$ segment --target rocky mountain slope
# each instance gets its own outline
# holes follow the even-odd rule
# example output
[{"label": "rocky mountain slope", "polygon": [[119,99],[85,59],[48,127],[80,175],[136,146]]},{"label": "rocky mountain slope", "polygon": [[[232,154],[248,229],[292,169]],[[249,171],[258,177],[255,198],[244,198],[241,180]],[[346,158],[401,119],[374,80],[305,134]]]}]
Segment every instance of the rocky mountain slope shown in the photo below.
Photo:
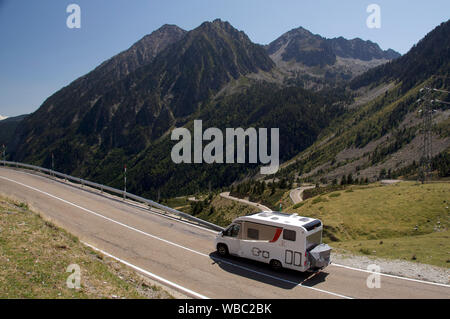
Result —
[{"label": "rocky mountain slope", "polygon": [[[434,175],[446,176],[450,174],[449,166],[450,130],[449,110],[450,98],[448,92],[450,88],[450,42],[448,36],[450,29],[450,22],[447,21],[434,29],[405,55],[391,62],[370,70],[351,81],[347,89],[360,96],[347,108],[347,112],[329,126],[312,146],[287,163],[280,175],[325,182],[338,181],[352,173],[353,178],[375,180],[379,178],[416,175],[422,155],[424,103],[433,103],[432,149]],[[427,87],[438,90],[420,90]],[[436,102],[437,99],[446,103]]]},{"label": "rocky mountain slope", "polygon": [[[186,33],[175,26],[166,26],[140,41],[128,50],[104,63],[95,70],[49,97],[39,109],[25,120],[16,132],[12,147],[12,158],[21,161],[39,163],[45,165],[49,160],[49,155],[52,151],[61,170],[82,174],[96,166],[97,162],[115,149],[122,149],[129,156],[138,154],[178,123],[183,124],[187,117],[201,108],[201,104],[209,99],[231,80],[247,74],[262,71],[269,71],[275,66],[262,46],[252,43],[246,35],[232,27],[229,23],[218,20],[211,22],[205,22],[197,28]],[[159,50],[155,57],[152,55]]]},{"label": "rocky mountain slope", "polygon": [[[180,40],[186,32],[178,27],[171,25],[164,25],[159,29],[141,39],[127,50],[106,61],[89,73],[77,79],[48,98],[44,102],[39,109],[26,119],[15,133],[13,139],[9,141],[9,146],[14,152],[14,157],[20,160],[29,159],[37,153],[36,149],[44,149],[55,143],[63,141],[65,137],[69,137],[77,131],[83,119],[90,116],[89,113],[99,100],[105,95],[114,90],[114,85],[141,67],[150,63],[158,53],[171,44]],[[104,110],[105,122],[110,111]]]},{"label": "rocky mountain slope", "polygon": [[374,67],[385,63],[400,56],[400,54],[391,49],[384,51],[375,43],[368,41],[364,41],[358,38],[350,40],[345,39],[342,37],[330,39],[326,39],[303,28],[299,27],[284,34],[265,47],[268,53],[280,69],[286,73],[288,78],[295,79],[301,83],[306,87],[313,88],[322,88],[325,84],[334,83],[338,83],[343,80],[348,80]]},{"label": "rocky mountain slope", "polygon": [[[391,50],[383,51],[376,44],[358,39],[325,39],[300,28],[289,32],[265,47],[251,42],[245,33],[237,30],[227,22],[217,20],[203,24],[189,32],[174,26],[165,26],[139,41],[128,50],[110,59],[91,72],[49,97],[37,111],[25,119],[16,131],[14,140],[10,145],[10,159],[47,166],[51,164],[51,154],[55,154],[55,169],[117,187],[122,185],[122,171],[124,163],[128,165],[129,191],[155,198],[159,194],[164,197],[191,193],[210,187],[221,188],[259,171],[257,165],[220,164],[173,164],[170,155],[174,142],[170,140],[170,131],[176,127],[192,128],[194,119],[202,119],[205,127],[254,127],[280,127],[280,158],[282,162],[295,163],[277,174],[313,179],[337,177],[344,172],[355,172],[383,165],[385,158],[417,138],[415,129],[421,119],[413,118],[414,110],[408,106],[417,96],[418,87],[426,81],[444,89],[446,83],[433,81],[426,75],[445,71],[445,47],[423,54],[432,56],[432,66],[419,53],[413,64],[420,68],[413,74],[399,76],[398,65],[408,66],[410,58],[400,56]],[[366,68],[395,59],[359,76]],[[446,124],[446,109],[440,109],[439,118]],[[379,173],[377,169],[363,174],[372,177]],[[410,78],[414,86],[404,87]],[[413,78],[417,74],[424,74],[423,78]],[[373,149],[363,149],[369,145],[375,145]],[[354,150],[356,155],[346,156]]]}]

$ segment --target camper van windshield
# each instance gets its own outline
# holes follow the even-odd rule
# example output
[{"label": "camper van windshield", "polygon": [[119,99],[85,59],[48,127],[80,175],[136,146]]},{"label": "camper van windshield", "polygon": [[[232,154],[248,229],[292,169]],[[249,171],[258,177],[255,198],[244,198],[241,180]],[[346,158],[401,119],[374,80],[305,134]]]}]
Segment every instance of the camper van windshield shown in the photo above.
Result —
[{"label": "camper van windshield", "polygon": [[306,239],[306,249],[308,250],[312,249],[316,246],[320,244],[321,244],[322,234],[322,230],[319,231],[307,236]]}]

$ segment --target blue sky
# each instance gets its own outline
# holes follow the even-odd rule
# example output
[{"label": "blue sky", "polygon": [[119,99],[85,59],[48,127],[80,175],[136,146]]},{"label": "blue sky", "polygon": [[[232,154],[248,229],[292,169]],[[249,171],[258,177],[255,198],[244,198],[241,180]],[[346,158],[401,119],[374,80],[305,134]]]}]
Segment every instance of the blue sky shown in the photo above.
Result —
[{"label": "blue sky", "polygon": [[[166,23],[175,24],[187,30],[192,30],[203,22],[220,18],[228,21],[236,28],[243,31],[256,43],[267,44],[285,32],[300,26],[328,38],[342,36],[349,39],[357,37],[378,43],[383,49],[392,48],[403,54],[414,44],[440,23],[449,19],[450,0],[415,1],[407,0],[348,0],[344,1],[326,0],[307,1],[303,0],[163,0],[39,0],[35,1],[17,0],[0,0],[0,115],[13,116],[35,111],[47,97],[74,80],[90,71],[105,60],[126,49],[138,40]],[[71,2],[81,6],[81,29],[69,29],[66,25],[66,8]],[[366,25],[366,20],[369,15],[366,11],[367,6],[374,3],[381,7],[381,29],[369,29]]]}]

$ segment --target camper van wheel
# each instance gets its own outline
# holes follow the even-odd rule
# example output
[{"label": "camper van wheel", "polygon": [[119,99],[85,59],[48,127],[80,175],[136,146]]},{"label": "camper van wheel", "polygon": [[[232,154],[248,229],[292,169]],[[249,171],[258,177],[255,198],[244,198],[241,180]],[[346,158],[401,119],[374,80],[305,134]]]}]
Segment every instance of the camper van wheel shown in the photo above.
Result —
[{"label": "camper van wheel", "polygon": [[270,261],[270,265],[273,270],[277,270],[276,271],[281,269],[282,267],[282,265],[280,261],[274,259]]},{"label": "camper van wheel", "polygon": [[220,244],[218,245],[217,246],[217,250],[219,254],[219,255],[223,256],[227,256],[228,254],[228,249],[226,245],[224,244]]}]

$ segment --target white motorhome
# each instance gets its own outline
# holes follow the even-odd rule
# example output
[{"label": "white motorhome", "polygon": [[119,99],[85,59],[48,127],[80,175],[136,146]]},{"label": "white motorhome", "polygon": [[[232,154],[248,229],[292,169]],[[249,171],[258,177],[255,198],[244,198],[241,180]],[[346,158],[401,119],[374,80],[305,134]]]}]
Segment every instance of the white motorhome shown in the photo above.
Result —
[{"label": "white motorhome", "polygon": [[322,222],[316,219],[278,212],[271,212],[267,211],[237,218],[223,231],[218,234],[215,241],[217,251],[222,257],[229,254],[270,264],[273,269],[287,268],[300,271],[316,271],[324,268],[330,264],[330,256],[331,248],[327,245],[322,243]]}]

